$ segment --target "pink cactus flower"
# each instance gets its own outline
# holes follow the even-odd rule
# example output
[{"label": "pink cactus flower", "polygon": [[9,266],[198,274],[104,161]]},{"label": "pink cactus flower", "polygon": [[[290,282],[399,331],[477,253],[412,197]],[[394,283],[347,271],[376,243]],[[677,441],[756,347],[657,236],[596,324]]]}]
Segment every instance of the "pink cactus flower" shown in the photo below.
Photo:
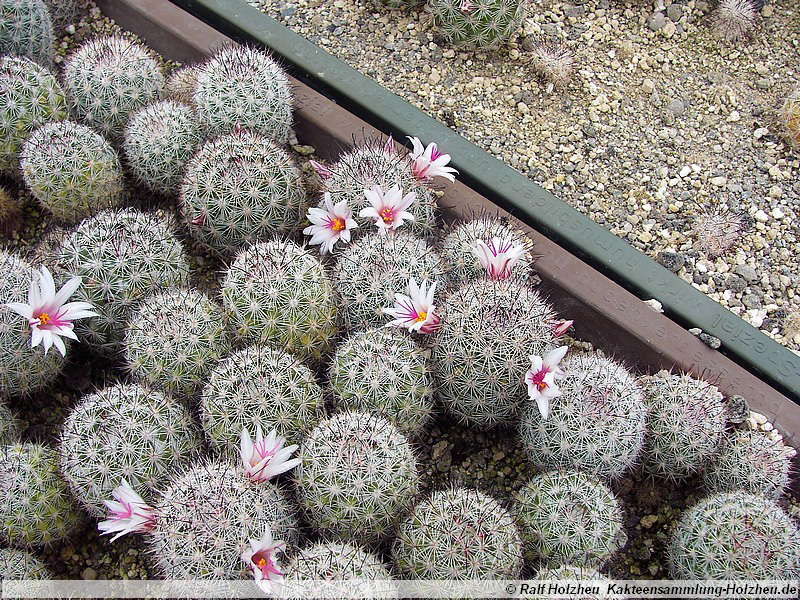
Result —
[{"label": "pink cactus flower", "polygon": [[551,327],[552,333],[556,338],[560,337],[565,334],[568,329],[573,326],[574,320],[561,320],[553,323]]},{"label": "pink cactus flower", "polygon": [[360,217],[374,218],[380,234],[385,235],[387,231],[396,229],[402,225],[405,220],[414,220],[414,216],[406,210],[416,199],[416,195],[413,191],[404,196],[401,188],[397,185],[393,186],[388,192],[384,192],[380,186],[376,184],[370,189],[365,189],[363,193],[372,206],[362,209],[359,214]]},{"label": "pink cactus flower", "polygon": [[303,234],[313,236],[308,243],[312,245],[321,244],[320,253],[332,252],[334,246],[340,239],[347,244],[351,239],[350,230],[359,226],[352,218],[352,211],[348,208],[346,200],[342,200],[335,205],[333,205],[330,193],[325,191],[324,202],[326,209],[310,208],[307,217],[312,224],[303,230]]},{"label": "pink cactus flower", "polygon": [[240,455],[247,475],[253,482],[264,482],[295,467],[301,462],[299,458],[288,459],[298,448],[297,444],[284,448],[285,438],[277,435],[277,431],[273,429],[265,439],[260,426],[258,425],[255,444],[251,439],[246,429],[242,430],[240,445]]},{"label": "pink cactus flower", "polygon": [[131,488],[126,479],[122,478],[120,485],[111,492],[116,501],[108,500],[103,501],[110,512],[109,519],[103,521],[98,524],[98,528],[103,535],[118,532],[115,536],[111,538],[111,542],[128,533],[139,533],[149,531],[154,527],[156,519],[154,509],[150,506]]},{"label": "pink cactus flower", "polygon": [[532,365],[530,370],[526,372],[524,379],[527,385],[529,397],[536,402],[541,415],[546,420],[549,415],[549,403],[550,399],[560,396],[561,392],[555,383],[555,379],[564,377],[564,373],[558,365],[567,352],[567,346],[562,346],[549,352],[543,357],[536,355],[530,355]]},{"label": "pink cactus flower", "polygon": [[433,333],[440,324],[440,318],[434,313],[435,307],[433,299],[437,282],[435,282],[428,287],[428,282],[424,279],[419,287],[414,278],[411,278],[408,286],[410,295],[395,293],[395,305],[391,307],[384,307],[382,310],[384,314],[394,317],[394,320],[386,324],[386,326],[404,327],[410,330],[424,334]]},{"label": "pink cactus flower", "polygon": [[469,0],[462,0],[462,1],[459,8],[463,12],[469,12],[472,10],[473,6],[471,1]]},{"label": "pink cactus flower", "polygon": [[261,540],[249,539],[250,548],[241,554],[241,558],[251,569],[256,583],[261,591],[271,595],[276,593],[278,585],[283,581],[284,574],[278,562],[278,555],[283,553],[286,545],[285,541],[275,541],[268,526]]},{"label": "pink cactus flower", "polygon": [[511,274],[513,268],[521,256],[525,253],[525,249],[523,245],[512,245],[513,241],[502,239],[498,237],[493,237],[488,244],[482,240],[478,240],[476,246],[472,248],[473,252],[486,270],[488,277],[493,280],[502,280],[508,278]]},{"label": "pink cactus flower", "polygon": [[319,162],[314,160],[310,160],[309,162],[311,166],[318,175],[324,180],[329,178],[332,176],[332,172],[326,166]]},{"label": "pink cactus flower", "polygon": [[413,149],[410,157],[412,161],[412,172],[415,177],[420,180],[428,181],[437,176],[441,176],[453,182],[455,179],[454,173],[459,173],[455,168],[445,166],[450,162],[451,158],[448,154],[441,153],[435,143],[431,143],[425,148],[418,138],[409,136],[408,138],[412,143]]}]

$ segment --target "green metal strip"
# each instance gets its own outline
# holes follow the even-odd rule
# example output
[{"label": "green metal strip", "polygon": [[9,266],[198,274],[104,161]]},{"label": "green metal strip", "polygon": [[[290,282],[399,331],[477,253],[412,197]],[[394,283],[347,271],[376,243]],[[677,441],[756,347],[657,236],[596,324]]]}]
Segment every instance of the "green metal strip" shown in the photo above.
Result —
[{"label": "green metal strip", "polygon": [[451,164],[459,170],[461,180],[528,224],[546,235],[643,299],[655,298],[662,302],[666,315],[686,327],[698,327],[722,341],[722,351],[731,358],[756,372],[800,404],[800,358],[601,226],[563,202],[510,167],[344,63],[241,0],[169,0],[239,42],[254,42],[268,47],[292,68],[293,75],[335,98],[341,105],[383,131],[421,136],[428,141],[434,141],[452,156]]}]

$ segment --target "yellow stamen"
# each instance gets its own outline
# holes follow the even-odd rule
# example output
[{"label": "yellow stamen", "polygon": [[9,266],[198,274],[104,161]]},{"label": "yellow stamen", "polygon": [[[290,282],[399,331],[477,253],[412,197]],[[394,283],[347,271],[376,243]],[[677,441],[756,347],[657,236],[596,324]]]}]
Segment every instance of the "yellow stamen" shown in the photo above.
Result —
[{"label": "yellow stamen", "polygon": [[332,231],[337,232],[346,228],[346,224],[344,219],[338,217],[334,217],[332,227],[331,226]]},{"label": "yellow stamen", "polygon": [[384,223],[389,224],[393,223],[394,217],[393,212],[391,208],[385,208],[379,212],[380,217],[383,219]]},{"label": "yellow stamen", "polygon": [[426,320],[427,318],[427,312],[425,311],[421,311],[416,318],[414,322],[422,322]]},{"label": "yellow stamen", "polygon": [[38,317],[41,325],[46,325],[51,319],[47,313],[43,313]]},{"label": "yellow stamen", "polygon": [[548,387],[548,384],[543,381],[540,381],[535,383],[539,391],[542,391]]},{"label": "yellow stamen", "polygon": [[262,567],[266,566],[266,562],[264,558],[260,558],[257,564],[257,566]]}]

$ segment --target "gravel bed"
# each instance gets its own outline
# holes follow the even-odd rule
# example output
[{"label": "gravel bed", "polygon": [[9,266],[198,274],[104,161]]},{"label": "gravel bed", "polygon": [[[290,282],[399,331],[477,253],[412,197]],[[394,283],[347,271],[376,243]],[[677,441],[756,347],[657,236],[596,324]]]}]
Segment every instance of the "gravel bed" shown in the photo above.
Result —
[{"label": "gravel bed", "polygon": [[[794,0],[778,0],[763,7],[750,44],[729,44],[713,36],[710,14],[715,5],[704,1],[668,2],[663,11],[654,11],[656,4],[642,0],[530,1],[527,18],[507,46],[488,53],[457,52],[439,40],[424,8],[389,11],[367,0],[248,0],[251,4],[365,74],[499,158],[647,254],[796,353],[800,350],[800,208],[800,155],[787,147],[777,118],[784,99],[798,83],[798,45],[800,41],[800,8]],[[536,37],[562,41],[574,55],[574,74],[566,86],[552,91],[533,73],[529,48]],[[719,242],[733,245],[716,258],[713,249]]]}]

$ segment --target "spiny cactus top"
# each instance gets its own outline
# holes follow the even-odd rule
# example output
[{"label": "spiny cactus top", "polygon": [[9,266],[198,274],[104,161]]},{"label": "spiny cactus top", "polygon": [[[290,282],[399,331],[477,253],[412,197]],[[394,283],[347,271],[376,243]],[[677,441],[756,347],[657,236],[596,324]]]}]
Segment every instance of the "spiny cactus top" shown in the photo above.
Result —
[{"label": "spiny cactus top", "polygon": [[47,7],[42,0],[0,0],[0,54],[16,55],[28,58],[46,67],[50,67],[53,62],[53,47],[54,37],[53,24]]},{"label": "spiny cactus top", "polygon": [[200,436],[189,412],[183,404],[157,391],[144,388],[136,384],[116,384],[84,397],[68,416],[61,434],[60,450],[62,471],[76,498],[97,518],[105,513],[103,501],[110,497],[112,491],[124,477],[135,484],[136,489],[148,499],[152,497],[152,491],[200,449]]},{"label": "spiny cactus top", "polygon": [[18,165],[18,153],[23,142],[37,127],[49,121],[58,121],[67,118],[67,105],[63,92],[55,77],[43,67],[23,57],[7,56],[0,56],[0,171],[14,171]]},{"label": "spiny cactus top", "polygon": [[523,566],[522,538],[512,516],[493,498],[475,489],[459,488],[437,492],[419,504],[412,513],[400,526],[398,536],[393,546],[393,557],[399,568],[408,576],[421,579],[452,579],[456,580],[513,579],[518,577]]},{"label": "spiny cactus top", "polygon": [[535,477],[517,493],[515,508],[525,542],[526,555],[550,565],[557,565],[569,562],[584,564],[602,565],[615,551],[624,545],[623,516],[620,504],[610,489],[586,474],[574,471],[553,471]]},{"label": "spiny cactus top", "polygon": [[509,39],[516,31],[524,15],[524,3],[519,0],[431,0],[429,4],[432,12],[434,25],[448,43],[460,48],[473,49],[486,49],[495,47]]},{"label": "spiny cactus top", "polygon": [[412,503],[417,490],[419,477],[416,460],[408,441],[391,423],[380,417],[364,413],[346,412],[332,417],[320,423],[303,443],[300,453],[301,463],[296,472],[298,499],[312,525],[321,533],[368,543],[387,537]]},{"label": "spiny cactus top", "polygon": [[673,531],[668,550],[671,575],[676,579],[739,579],[762,580],[796,579],[800,578],[800,530],[785,511],[771,500],[744,491],[713,494],[700,501],[685,512]]},{"label": "spiny cactus top", "polygon": [[133,111],[158,98],[164,83],[164,76],[150,49],[121,35],[95,37],[85,42],[65,61],[63,69],[63,82],[73,113],[85,124],[96,129],[112,140],[119,140],[130,115]]},{"label": "spiny cactus top", "polygon": [[251,245],[240,252],[228,270],[222,286],[223,302],[238,336],[246,343],[261,342],[281,347],[302,357],[319,359],[328,352],[337,333],[337,301],[332,284],[319,260],[291,241],[272,240]]},{"label": "spiny cactus top", "polygon": [[230,132],[239,127],[253,130],[281,144],[288,141],[292,121],[291,110],[291,96],[286,75],[278,63],[261,49],[236,45],[223,48],[199,68],[192,98],[201,119],[207,127],[211,136]]},{"label": "spiny cactus top", "polygon": [[170,73],[166,80],[163,91],[164,97],[193,107],[193,96],[197,83],[197,78],[200,71],[201,65],[186,65]]},{"label": "spiny cactus top", "polygon": [[201,420],[206,433],[213,445],[231,451],[237,448],[243,427],[253,433],[260,424],[267,431],[273,428],[293,442],[299,442],[302,433],[310,431],[324,414],[323,391],[317,383],[313,372],[294,355],[262,345],[254,345],[237,351],[215,365],[201,395]]},{"label": "spiny cactus top", "polygon": [[58,458],[54,450],[41,444],[26,443],[0,447],[0,541],[13,545],[25,547],[46,546],[70,538],[79,524],[80,517],[75,509],[67,487],[58,470]]},{"label": "spiny cactus top", "polygon": [[154,506],[156,515],[155,525],[148,535],[148,545],[160,573],[166,579],[237,579],[250,576],[250,567],[242,561],[241,556],[248,548],[250,539],[260,539],[268,526],[273,537],[287,542],[289,553],[298,541],[297,522],[288,498],[280,488],[269,482],[255,484],[248,479],[240,465],[220,460],[204,460],[192,466],[189,470],[175,478]]}]

